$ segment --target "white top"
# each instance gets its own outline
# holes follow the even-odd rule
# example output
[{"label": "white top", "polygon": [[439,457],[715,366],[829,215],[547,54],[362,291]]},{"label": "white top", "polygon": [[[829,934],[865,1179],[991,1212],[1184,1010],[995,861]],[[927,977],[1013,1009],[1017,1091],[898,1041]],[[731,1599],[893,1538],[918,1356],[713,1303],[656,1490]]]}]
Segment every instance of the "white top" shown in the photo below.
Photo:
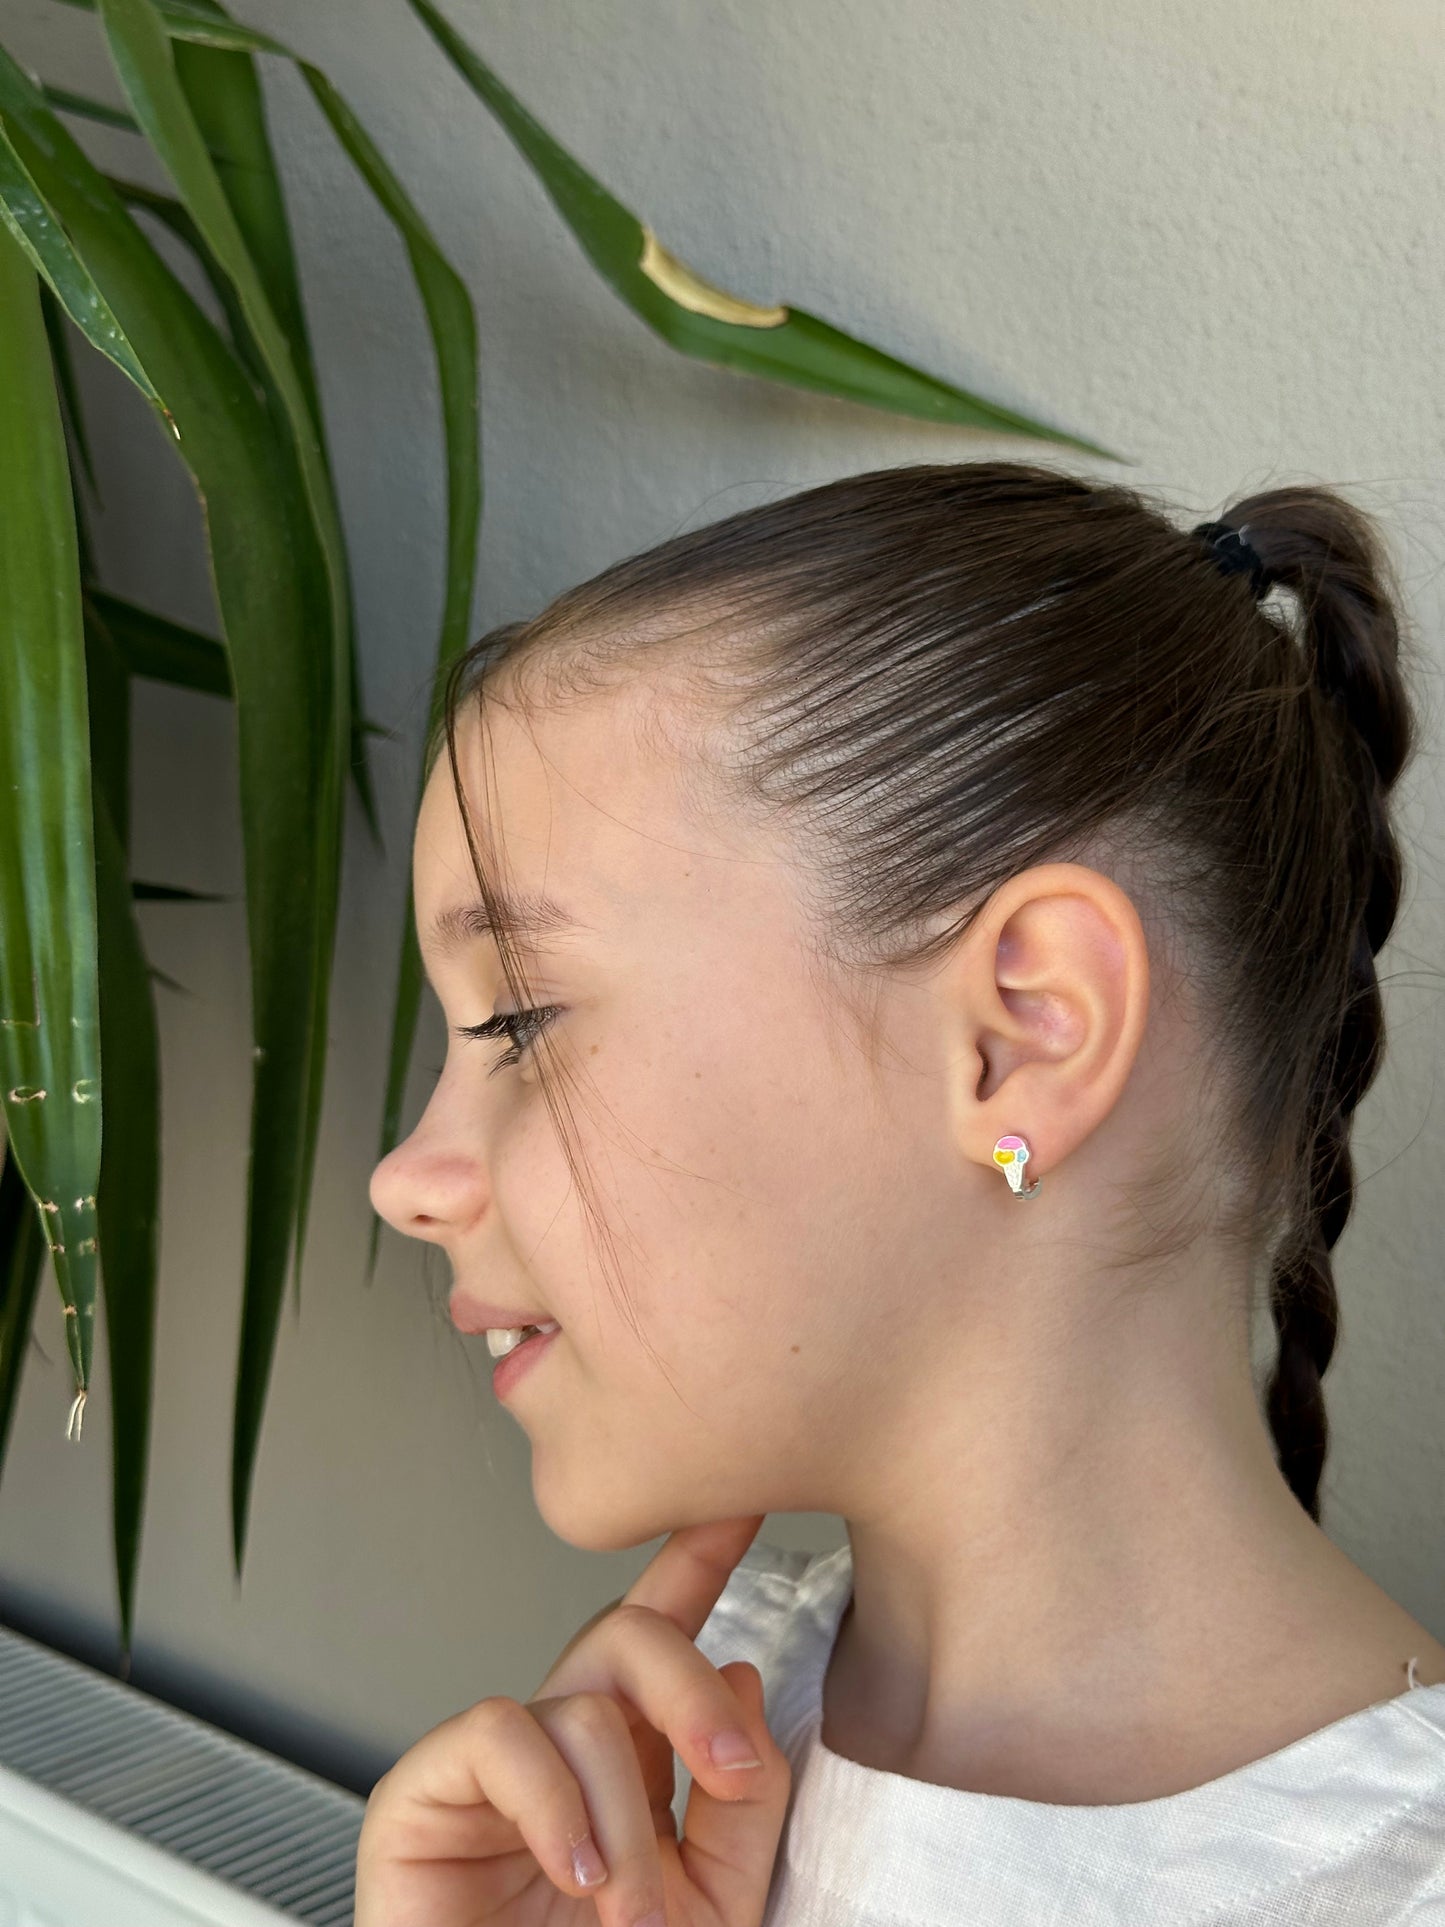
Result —
[{"label": "white top", "polygon": [[[821,1741],[823,1678],[852,1588],[852,1546],[817,1555],[755,1541],[733,1572],[695,1644],[716,1667],[743,1658],[761,1670],[769,1730],[793,1767],[790,1800],[761,1927],[1201,1927],[1445,1927],[1445,1683],[1412,1686],[1203,1785],[1155,1799],[1112,1805],[1059,1805],[938,1786],[862,1765],[832,1752]],[[692,1779],[679,1758],[673,1810],[680,1830]]]}]

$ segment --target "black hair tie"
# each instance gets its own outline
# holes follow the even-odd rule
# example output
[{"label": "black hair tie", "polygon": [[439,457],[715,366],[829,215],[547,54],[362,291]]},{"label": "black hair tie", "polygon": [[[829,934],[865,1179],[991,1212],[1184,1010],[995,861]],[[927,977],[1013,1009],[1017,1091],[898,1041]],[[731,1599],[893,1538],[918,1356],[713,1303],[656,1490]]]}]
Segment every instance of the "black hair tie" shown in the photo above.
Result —
[{"label": "black hair tie", "polygon": [[1256,550],[1247,542],[1247,527],[1236,529],[1223,522],[1203,522],[1190,531],[1192,535],[1203,538],[1207,542],[1211,557],[1223,574],[1246,573],[1250,575],[1252,592],[1257,602],[1278,577],[1267,566]]}]

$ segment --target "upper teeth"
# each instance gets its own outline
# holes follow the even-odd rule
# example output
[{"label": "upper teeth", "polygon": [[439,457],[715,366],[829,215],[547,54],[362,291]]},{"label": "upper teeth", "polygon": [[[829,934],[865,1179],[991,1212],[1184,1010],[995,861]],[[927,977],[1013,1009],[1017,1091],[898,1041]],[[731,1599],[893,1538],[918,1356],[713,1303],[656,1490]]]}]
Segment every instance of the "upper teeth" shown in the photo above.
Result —
[{"label": "upper teeth", "polygon": [[506,1356],[521,1343],[526,1336],[558,1330],[558,1324],[553,1321],[538,1326],[532,1325],[515,1328],[489,1328],[486,1333],[489,1352],[493,1357],[500,1358]]}]

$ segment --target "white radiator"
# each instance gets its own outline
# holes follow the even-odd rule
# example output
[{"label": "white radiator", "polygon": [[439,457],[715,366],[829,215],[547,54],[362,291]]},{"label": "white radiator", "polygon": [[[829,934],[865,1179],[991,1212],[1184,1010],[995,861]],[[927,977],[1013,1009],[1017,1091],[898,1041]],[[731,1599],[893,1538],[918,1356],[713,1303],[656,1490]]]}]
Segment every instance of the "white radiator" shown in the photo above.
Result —
[{"label": "white radiator", "polygon": [[355,1857],[365,1799],[7,1628],[0,1627],[0,1927],[286,1927],[298,1921],[321,1927],[349,1927],[353,1917]]}]

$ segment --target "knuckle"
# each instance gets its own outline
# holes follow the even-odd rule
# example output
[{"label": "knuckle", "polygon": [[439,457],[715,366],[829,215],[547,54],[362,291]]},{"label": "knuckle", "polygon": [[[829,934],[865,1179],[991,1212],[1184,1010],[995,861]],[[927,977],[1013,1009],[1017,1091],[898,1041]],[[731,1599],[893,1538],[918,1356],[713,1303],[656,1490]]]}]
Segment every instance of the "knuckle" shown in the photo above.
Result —
[{"label": "knuckle", "polygon": [[473,1730],[482,1735],[504,1732],[516,1725],[518,1716],[527,1717],[527,1710],[515,1699],[506,1695],[492,1695],[475,1702],[458,1716],[461,1726],[469,1732]]},{"label": "knuckle", "polygon": [[363,1817],[363,1826],[370,1826],[373,1833],[382,1822],[389,1817],[393,1808],[405,1802],[409,1777],[408,1756],[403,1755],[375,1781],[367,1797]]},{"label": "knuckle", "polygon": [[590,1690],[567,1696],[559,1705],[558,1714],[570,1731],[595,1740],[605,1740],[628,1735],[626,1720],[617,1702],[605,1692]]},{"label": "knuckle", "polygon": [[478,1724],[490,1721],[504,1720],[513,1712],[520,1709],[519,1702],[506,1695],[491,1695],[478,1700],[465,1710],[463,1716]]},{"label": "knuckle", "polygon": [[616,1606],[608,1617],[612,1623],[630,1626],[646,1625],[653,1626],[666,1618],[654,1609],[637,1602],[624,1602]]}]

